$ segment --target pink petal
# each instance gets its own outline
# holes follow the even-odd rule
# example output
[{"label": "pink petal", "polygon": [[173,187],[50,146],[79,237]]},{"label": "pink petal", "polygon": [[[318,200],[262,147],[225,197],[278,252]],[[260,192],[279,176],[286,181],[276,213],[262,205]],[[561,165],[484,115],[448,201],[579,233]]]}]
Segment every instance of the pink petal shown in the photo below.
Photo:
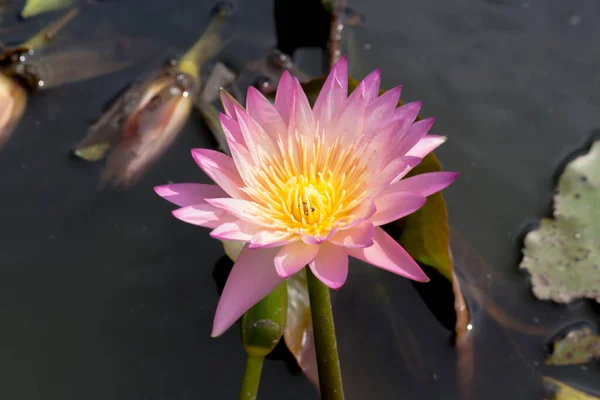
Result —
[{"label": "pink petal", "polygon": [[329,242],[341,247],[360,248],[368,247],[373,244],[374,226],[371,221],[363,221],[349,229],[344,230],[337,233],[330,238]]},{"label": "pink petal", "polygon": [[279,285],[284,280],[277,273],[273,264],[273,260],[278,250],[274,249],[251,249],[246,245],[237,259],[229,276],[218,304],[214,320],[212,333],[213,337],[221,335],[239,319],[242,315]]},{"label": "pink petal", "polygon": [[235,217],[246,221],[260,225],[260,220],[257,220],[257,216],[261,214],[261,211],[256,204],[251,201],[241,199],[229,198],[219,198],[215,199],[206,199],[207,203],[225,211]]},{"label": "pink petal", "polygon": [[377,68],[364,78],[363,82],[365,83],[364,88],[364,95],[366,103],[368,104],[374,101],[378,97],[381,80],[381,69]]},{"label": "pink petal", "polygon": [[244,186],[232,158],[218,151],[206,149],[192,149],[192,155],[194,159],[203,171],[231,197],[243,198],[247,197],[244,192],[239,189]]},{"label": "pink petal", "polygon": [[294,134],[296,130],[306,136],[314,136],[316,133],[316,128],[313,113],[307,98],[297,78],[293,78],[292,104],[289,123],[288,132],[290,134]]},{"label": "pink petal", "polygon": [[301,234],[301,238],[303,242],[309,245],[316,245],[321,243],[327,240],[331,237],[337,233],[337,229],[332,229],[332,230],[328,232],[326,236],[322,237],[320,236],[316,236],[305,234]]},{"label": "pink petal", "polygon": [[285,70],[281,77],[278,85],[274,104],[275,108],[283,119],[284,123],[288,124],[291,116],[293,99],[294,81],[292,76],[289,71]]},{"label": "pink petal", "polygon": [[319,251],[319,246],[315,245],[307,245],[299,241],[284,246],[279,251],[274,260],[275,265],[277,272],[282,278],[286,278],[296,273],[313,260]]},{"label": "pink petal", "polygon": [[222,240],[235,240],[245,242],[249,242],[254,235],[263,228],[254,224],[239,219],[231,222],[227,222],[217,227],[217,228],[210,232],[210,236]]},{"label": "pink petal", "polygon": [[221,88],[220,92],[220,96],[223,107],[227,116],[235,120],[237,119],[235,111],[236,106],[242,108],[241,104],[232,96],[228,92]]},{"label": "pink petal", "polygon": [[399,138],[398,144],[394,151],[398,154],[405,154],[417,144],[428,132],[434,124],[434,118],[428,118],[415,122],[401,138]]},{"label": "pink petal", "polygon": [[354,143],[356,138],[363,134],[363,129],[365,121],[366,107],[366,101],[364,95],[364,88],[365,84],[363,80],[350,96],[342,109],[333,119],[327,129],[328,138],[333,140],[337,136],[342,135],[349,145]]},{"label": "pink petal", "polygon": [[413,280],[423,282],[429,281],[429,279],[421,269],[414,259],[391,237],[378,226],[375,230],[374,245],[368,248],[354,249],[346,249],[347,253],[351,256],[386,270]]},{"label": "pink petal", "polygon": [[286,125],[280,115],[272,104],[264,97],[260,91],[253,87],[249,87],[246,101],[248,114],[262,127],[274,143],[280,135],[284,135],[287,131]]},{"label": "pink petal", "polygon": [[241,108],[236,107],[236,113],[239,126],[247,148],[254,161],[255,165],[259,163],[260,157],[259,155],[261,151],[269,153],[274,153],[276,149],[274,143],[261,126]]},{"label": "pink petal", "polygon": [[222,188],[217,185],[192,183],[182,183],[178,184],[171,184],[154,187],[155,192],[160,196],[174,204],[183,207],[195,204],[205,203],[204,198],[212,198],[227,197],[227,193]]},{"label": "pink petal", "polygon": [[407,192],[394,192],[383,195],[379,195],[375,200],[377,211],[371,218],[372,223],[376,226],[378,226],[386,224],[401,218],[414,212],[423,206],[426,201],[426,197],[418,194]]},{"label": "pink petal", "polygon": [[279,247],[297,241],[297,236],[287,232],[267,230],[261,230],[253,236],[250,242],[250,248]]},{"label": "pink petal", "polygon": [[400,123],[400,130],[402,131],[409,126],[414,122],[418,115],[422,105],[422,101],[418,101],[405,104],[396,109],[391,120],[395,123]]},{"label": "pink petal", "polygon": [[325,82],[318,96],[313,109],[313,113],[320,126],[326,126],[333,117],[341,110],[348,95],[348,64],[347,57],[344,56],[335,64]]},{"label": "pink petal", "polygon": [[420,141],[407,152],[407,155],[412,156],[423,158],[442,144],[448,139],[444,136],[432,135],[425,135]]},{"label": "pink petal", "polygon": [[[389,125],[389,122],[395,111],[400,97],[402,86],[397,87],[389,90],[366,107],[365,129],[367,134],[378,134],[382,128]],[[396,121],[392,125],[397,126]]]},{"label": "pink petal", "polygon": [[242,133],[240,129],[239,124],[235,118],[237,118],[234,113],[234,119],[220,112],[219,117],[222,128],[228,142],[228,143],[233,142],[238,143],[245,146],[245,142]]},{"label": "pink petal", "polygon": [[458,172],[449,172],[444,171],[440,172],[424,173],[401,180],[389,186],[381,192],[380,197],[382,197],[397,192],[413,192],[426,197],[437,192],[442,190],[455,181],[458,176]]},{"label": "pink petal", "polygon": [[224,223],[234,220],[235,219],[225,212],[209,204],[206,203],[202,204],[196,204],[177,209],[172,211],[172,215],[181,220],[188,223],[209,228],[215,228]]},{"label": "pink petal", "polygon": [[338,289],[345,283],[348,273],[348,257],[344,249],[328,242],[325,242],[319,245],[319,250],[317,256],[309,265],[311,270],[319,280],[332,289]]},{"label": "pink petal", "polygon": [[403,176],[411,170],[412,168],[420,163],[421,159],[413,157],[401,157],[394,159],[390,162],[369,181],[367,189],[371,196],[375,197],[396,178]]}]

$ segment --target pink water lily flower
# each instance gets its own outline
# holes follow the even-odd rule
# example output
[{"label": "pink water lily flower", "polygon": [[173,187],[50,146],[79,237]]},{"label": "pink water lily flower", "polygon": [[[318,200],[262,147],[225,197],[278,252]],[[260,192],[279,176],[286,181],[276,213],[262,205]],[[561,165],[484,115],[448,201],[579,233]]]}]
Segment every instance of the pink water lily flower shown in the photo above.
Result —
[{"label": "pink water lily flower", "polygon": [[452,172],[433,172],[402,179],[423,157],[445,141],[444,137],[427,134],[433,123],[433,118],[415,122],[421,102],[410,103],[397,108],[401,87],[394,88],[379,96],[380,70],[373,71],[348,97],[347,59],[343,57],[331,71],[312,109],[298,80],[285,71],[281,78],[273,105],[254,88],[249,88],[245,110],[226,92],[221,96],[225,111],[220,120],[233,157],[209,149],[193,149],[192,154],[197,164],[217,185],[186,183],[161,186],[154,188],[160,196],[181,207],[172,213],[177,219],[196,225],[211,228],[211,237],[246,242],[229,276],[216,311],[212,335],[221,335],[245,312],[269,293],[286,278],[296,273],[308,264],[312,272],[330,288],[339,289],[345,282],[348,272],[348,255],[415,281],[428,281],[427,277],[410,255],[391,237],[380,226],[406,216],[423,206],[428,196],[445,188],[458,176]]}]

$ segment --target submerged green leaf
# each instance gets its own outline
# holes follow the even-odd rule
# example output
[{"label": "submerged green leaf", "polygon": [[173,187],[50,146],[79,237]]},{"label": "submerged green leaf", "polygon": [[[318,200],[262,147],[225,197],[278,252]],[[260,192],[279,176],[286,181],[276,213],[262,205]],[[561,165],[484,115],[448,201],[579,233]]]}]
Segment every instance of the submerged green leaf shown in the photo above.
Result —
[{"label": "submerged green leaf", "polygon": [[600,400],[600,398],[593,396],[589,394],[573,388],[561,382],[549,377],[542,377],[543,381],[544,387],[548,395],[545,399],[550,400]]},{"label": "submerged green leaf", "polygon": [[553,365],[569,365],[586,363],[595,358],[600,358],[600,336],[594,334],[587,326],[583,328],[571,331],[562,339],[555,342],[552,355],[545,360],[546,364]]},{"label": "submerged green leaf", "polygon": [[[428,197],[425,205],[415,212],[407,216],[401,222],[403,230],[398,241],[409,253],[413,258],[422,263],[436,269],[449,280],[453,280],[452,273],[453,269],[449,245],[449,229],[447,221],[447,211],[443,195],[439,192]],[[406,177],[442,170],[441,166],[434,154],[430,152]]]},{"label": "submerged green leaf", "polygon": [[521,263],[521,268],[527,269],[531,275],[534,294],[540,299],[547,299],[565,303],[577,298],[591,298],[600,303],[600,249],[600,207],[600,141],[595,141],[588,154],[579,157],[569,163],[560,177],[557,192],[554,198],[555,204],[554,219],[542,219],[539,228],[528,233],[524,242],[524,257]]}]

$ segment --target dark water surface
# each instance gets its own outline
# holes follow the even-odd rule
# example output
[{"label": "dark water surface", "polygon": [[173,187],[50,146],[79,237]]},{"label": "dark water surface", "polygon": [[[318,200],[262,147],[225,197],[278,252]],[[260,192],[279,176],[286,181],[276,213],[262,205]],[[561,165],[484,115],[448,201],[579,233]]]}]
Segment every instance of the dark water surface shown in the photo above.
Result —
[{"label": "dark water surface", "polygon": [[[155,58],[110,75],[31,96],[26,116],[0,155],[3,181],[0,250],[0,399],[236,399],[245,359],[236,328],[217,339],[209,338],[217,297],[212,269],[223,254],[222,247],[203,230],[172,218],[168,204],[153,193],[152,186],[169,182],[210,182],[190,157],[189,148],[215,146],[199,116],[193,115],[174,146],[138,185],[128,191],[96,190],[102,163],[88,164],[71,159],[68,154],[109,100],[130,81],[159,67],[167,57],[181,54],[205,28],[213,2],[184,0],[110,1],[85,9],[67,32],[81,41],[96,33],[151,38]],[[437,153],[447,169],[461,172],[460,179],[445,192],[452,227],[487,263],[456,266],[461,276],[481,287],[508,313],[527,325],[547,327],[540,336],[525,334],[501,327],[474,304],[475,366],[473,399],[541,399],[540,375],[549,375],[600,393],[599,366],[552,368],[543,365],[547,342],[564,327],[582,320],[598,321],[586,302],[563,306],[533,300],[526,275],[519,271],[521,235],[528,223],[548,214],[556,167],[566,156],[584,144],[599,125],[600,3],[593,0],[553,1],[430,0],[394,2],[357,0],[350,4],[368,17],[365,25],[352,31],[356,53],[362,56],[353,71],[359,75],[381,66],[385,87],[404,85],[403,100],[424,100],[423,115],[436,117],[435,133],[450,137]],[[355,263],[346,286],[336,296],[335,311],[348,399],[458,399],[455,365],[456,355],[449,334],[423,302],[412,283]],[[224,55],[234,64],[258,57],[276,44],[271,1],[245,0],[237,12],[239,42]],[[301,375],[292,375],[281,360],[265,363],[260,399],[317,399],[316,392]],[[57,14],[28,21],[26,28],[4,34],[3,41],[21,40]],[[389,305],[376,296],[373,281],[385,286]],[[10,23],[20,5],[13,5],[5,19]],[[315,66],[303,53],[301,63]]]}]

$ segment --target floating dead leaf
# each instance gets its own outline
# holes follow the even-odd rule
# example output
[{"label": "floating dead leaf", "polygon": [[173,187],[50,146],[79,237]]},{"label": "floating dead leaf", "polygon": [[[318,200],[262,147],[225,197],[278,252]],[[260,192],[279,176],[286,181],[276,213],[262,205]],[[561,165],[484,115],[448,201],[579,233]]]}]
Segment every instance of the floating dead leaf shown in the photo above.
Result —
[{"label": "floating dead leaf", "polygon": [[595,359],[600,358],[600,336],[595,334],[587,327],[570,331],[565,337],[560,340],[554,342],[552,355],[546,359],[545,363],[551,365],[564,365],[583,364]]},{"label": "floating dead leaf", "polygon": [[600,302],[600,227],[600,145],[600,141],[596,141],[588,153],[576,158],[567,165],[559,180],[557,192],[554,198],[555,204],[554,219],[542,219],[539,228],[529,232],[525,238],[521,268],[527,269],[531,275],[534,293],[539,299],[552,300],[565,303],[577,298],[590,298]]},{"label": "floating dead leaf", "polygon": [[600,398],[584,392],[573,388],[561,382],[549,377],[545,376],[542,380],[547,394],[544,400],[600,400]]}]

